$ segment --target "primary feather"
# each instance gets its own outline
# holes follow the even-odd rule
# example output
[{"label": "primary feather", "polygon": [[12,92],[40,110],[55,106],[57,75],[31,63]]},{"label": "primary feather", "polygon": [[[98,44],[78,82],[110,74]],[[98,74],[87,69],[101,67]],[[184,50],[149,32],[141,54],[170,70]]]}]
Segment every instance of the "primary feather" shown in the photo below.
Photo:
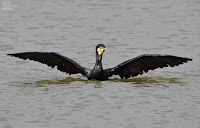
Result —
[{"label": "primary feather", "polygon": [[80,73],[84,75],[86,74],[85,69],[85,68],[81,66],[77,63],[71,59],[61,55],[57,53],[51,52],[25,52],[21,53],[9,54],[7,55],[18,57],[22,59],[27,59],[37,61],[41,63],[45,64],[53,68],[56,66],[57,66],[57,69],[63,72],[65,72],[69,74],[73,74]]},{"label": "primary feather", "polygon": [[149,70],[153,70],[159,68],[167,67],[170,66],[172,67],[177,66],[180,64],[182,64],[188,61],[191,61],[192,59],[180,57],[168,55],[164,55],[150,54],[145,54],[140,56],[139,56],[135,58],[128,60],[120,64],[113,68],[107,69],[110,70],[113,74],[114,75],[118,75],[122,78],[127,78],[136,76],[140,74],[140,75],[144,73],[144,72],[148,72]]}]

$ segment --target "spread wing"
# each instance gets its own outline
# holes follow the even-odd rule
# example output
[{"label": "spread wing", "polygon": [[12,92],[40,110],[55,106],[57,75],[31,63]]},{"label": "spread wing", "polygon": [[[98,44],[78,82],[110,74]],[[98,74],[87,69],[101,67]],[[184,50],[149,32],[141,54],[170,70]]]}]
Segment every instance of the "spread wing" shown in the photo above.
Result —
[{"label": "spread wing", "polygon": [[27,59],[37,61],[41,63],[45,64],[53,68],[56,66],[57,66],[57,69],[63,72],[65,72],[69,74],[73,74],[80,73],[84,75],[86,74],[86,72],[85,68],[81,66],[77,63],[71,59],[61,55],[57,53],[51,52],[25,52],[21,53],[7,54],[10,56],[18,57],[22,59]]},{"label": "spread wing", "polygon": [[177,66],[184,63],[188,61],[192,61],[192,59],[180,57],[168,55],[163,55],[149,54],[146,54],[139,56],[135,58],[128,60],[120,64],[113,68],[108,69],[105,71],[110,73],[110,77],[112,75],[118,75],[122,78],[127,78],[136,76],[140,74],[140,75],[144,73],[144,72],[148,72],[149,70],[153,70],[159,68],[167,67],[170,66],[172,67]]}]

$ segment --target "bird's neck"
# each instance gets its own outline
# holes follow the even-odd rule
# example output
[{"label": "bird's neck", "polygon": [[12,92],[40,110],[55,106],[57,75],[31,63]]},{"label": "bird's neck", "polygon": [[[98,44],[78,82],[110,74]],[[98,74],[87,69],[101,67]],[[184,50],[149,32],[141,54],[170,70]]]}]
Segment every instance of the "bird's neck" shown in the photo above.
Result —
[{"label": "bird's neck", "polygon": [[95,68],[103,69],[102,64],[102,55],[96,54],[96,61],[94,69]]}]

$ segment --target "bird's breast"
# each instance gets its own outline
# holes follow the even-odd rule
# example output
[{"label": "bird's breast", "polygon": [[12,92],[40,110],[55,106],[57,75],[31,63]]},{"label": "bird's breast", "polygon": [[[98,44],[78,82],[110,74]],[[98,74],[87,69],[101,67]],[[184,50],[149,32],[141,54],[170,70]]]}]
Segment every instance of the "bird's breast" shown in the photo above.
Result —
[{"label": "bird's breast", "polygon": [[104,71],[102,70],[91,70],[91,72],[89,74],[88,79],[93,79],[100,80],[104,79]]}]

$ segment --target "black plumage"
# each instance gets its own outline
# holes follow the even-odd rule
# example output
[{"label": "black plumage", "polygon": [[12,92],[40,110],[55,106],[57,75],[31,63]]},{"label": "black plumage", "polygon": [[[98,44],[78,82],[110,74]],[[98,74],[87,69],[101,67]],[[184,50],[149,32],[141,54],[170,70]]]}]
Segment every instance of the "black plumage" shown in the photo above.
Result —
[{"label": "black plumage", "polygon": [[73,60],[57,53],[51,52],[24,52],[20,53],[8,54],[10,56],[18,57],[22,59],[27,59],[37,61],[47,65],[53,68],[56,66],[59,71],[65,72],[69,74],[75,74],[80,73],[85,76],[89,79],[104,80],[106,80],[113,75],[118,75],[122,78],[127,78],[134,77],[140,74],[141,76],[144,72],[148,72],[149,70],[153,70],[157,68],[161,68],[170,66],[173,67],[187,62],[188,61],[192,61],[192,59],[174,56],[168,55],[148,54],[141,55],[135,58],[126,61],[120,64],[113,68],[105,69],[104,71],[102,64],[102,56],[104,52],[106,49],[104,45],[99,43],[96,47],[96,62],[94,67],[92,70],[87,68],[85,68],[80,65]]},{"label": "black plumage", "polygon": [[114,74],[114,75],[118,75],[122,78],[127,78],[136,76],[140,74],[141,76],[144,72],[148,72],[149,70],[153,70],[157,68],[161,68],[170,66],[172,67],[180,65],[178,64],[183,64],[184,62],[191,61],[192,59],[180,57],[168,55],[164,55],[150,54],[145,54],[140,56],[139,56],[135,58],[128,60],[120,64],[113,68],[109,69],[106,70],[108,70]]},{"label": "black plumage", "polygon": [[57,53],[51,52],[21,52],[23,53],[7,54],[10,56],[18,57],[22,59],[27,59],[37,61],[47,65],[53,68],[56,66],[57,66],[57,69],[63,72],[65,72],[69,74],[75,74],[80,73],[84,75],[85,75],[85,71],[84,73],[85,68],[81,66],[77,63],[71,59],[61,55]]}]

